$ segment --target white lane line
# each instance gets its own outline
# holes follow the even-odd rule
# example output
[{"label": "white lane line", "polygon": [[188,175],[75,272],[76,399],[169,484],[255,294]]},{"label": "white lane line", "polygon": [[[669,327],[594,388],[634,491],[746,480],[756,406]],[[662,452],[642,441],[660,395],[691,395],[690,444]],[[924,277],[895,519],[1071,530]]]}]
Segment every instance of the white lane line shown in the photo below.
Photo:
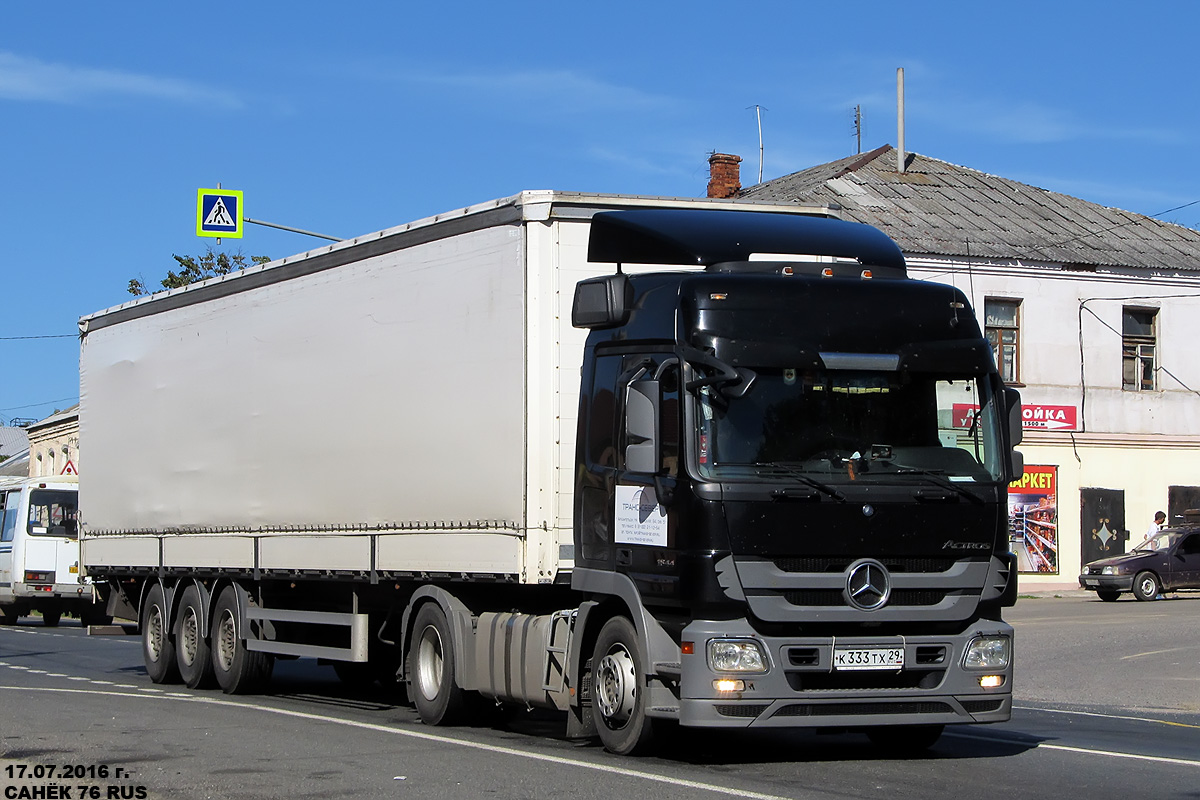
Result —
[{"label": "white lane line", "polygon": [[1057,714],[1115,719],[1141,722],[1195,729],[1200,729],[1200,725],[1153,718],[1111,714],[1105,714],[1094,712],[1031,707],[1013,706],[1014,710],[1031,711]]},{"label": "white lane line", "polygon": [[1200,761],[1194,760],[1136,754],[1074,747],[1062,745],[1039,743],[1038,748],[1114,758],[1118,758],[1163,763],[1168,763],[1189,766],[1200,767]]},{"label": "white lane line", "polygon": [[590,770],[751,800],[790,800],[784,797],[662,775],[655,773],[552,755],[530,752],[508,747],[468,741],[448,736],[413,730],[405,730],[381,725],[247,703],[242,703],[211,697],[165,694],[152,695],[91,690],[59,689],[44,687],[25,687],[21,688],[0,686],[0,691],[7,689],[26,692],[31,691],[54,693],[81,693],[129,698],[181,700],[258,711],[312,721],[321,722],[452,745],[481,751]]}]

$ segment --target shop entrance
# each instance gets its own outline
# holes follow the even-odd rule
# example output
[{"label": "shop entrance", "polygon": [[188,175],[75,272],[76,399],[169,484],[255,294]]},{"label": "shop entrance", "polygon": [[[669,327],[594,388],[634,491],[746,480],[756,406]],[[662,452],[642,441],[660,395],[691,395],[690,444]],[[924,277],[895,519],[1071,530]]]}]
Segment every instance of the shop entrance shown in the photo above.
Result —
[{"label": "shop entrance", "polygon": [[1123,554],[1129,534],[1125,525],[1124,491],[1099,488],[1082,488],[1080,492],[1081,498],[1081,565],[1099,559]]}]

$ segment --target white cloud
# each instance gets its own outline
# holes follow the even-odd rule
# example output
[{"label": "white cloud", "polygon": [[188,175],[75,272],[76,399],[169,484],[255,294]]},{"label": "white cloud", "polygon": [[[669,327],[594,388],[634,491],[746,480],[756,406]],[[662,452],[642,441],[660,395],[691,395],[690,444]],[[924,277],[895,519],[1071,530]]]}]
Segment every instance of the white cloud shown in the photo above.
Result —
[{"label": "white cloud", "polygon": [[243,103],[235,94],[180,80],[114,70],[99,69],[56,63],[49,63],[7,52],[0,52],[0,99],[69,104],[81,104],[108,97],[125,97],[142,98],[189,104],[207,104],[229,109],[241,108]]}]

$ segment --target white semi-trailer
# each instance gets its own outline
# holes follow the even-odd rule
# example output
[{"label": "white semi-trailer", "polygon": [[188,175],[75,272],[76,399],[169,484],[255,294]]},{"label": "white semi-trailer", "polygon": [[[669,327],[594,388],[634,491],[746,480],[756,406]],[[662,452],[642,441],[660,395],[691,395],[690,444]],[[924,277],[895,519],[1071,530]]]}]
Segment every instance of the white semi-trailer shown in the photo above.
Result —
[{"label": "white semi-trailer", "polygon": [[277,655],[333,660],[342,675],[404,682],[424,722],[461,722],[482,701],[561,709],[572,735],[596,735],[615,753],[645,749],[661,719],[698,727],[860,728],[882,743],[925,747],[949,724],[1002,721],[1011,715],[1012,632],[999,613],[1016,597],[1015,563],[1007,550],[1006,484],[1019,470],[1019,398],[1003,387],[965,296],[953,288],[909,280],[898,248],[879,231],[806,209],[698,200],[529,192],[352,239],[82,318],[80,435],[90,466],[80,485],[84,567],[107,594],[109,613],[138,621],[150,678],[243,692],[262,686]]}]

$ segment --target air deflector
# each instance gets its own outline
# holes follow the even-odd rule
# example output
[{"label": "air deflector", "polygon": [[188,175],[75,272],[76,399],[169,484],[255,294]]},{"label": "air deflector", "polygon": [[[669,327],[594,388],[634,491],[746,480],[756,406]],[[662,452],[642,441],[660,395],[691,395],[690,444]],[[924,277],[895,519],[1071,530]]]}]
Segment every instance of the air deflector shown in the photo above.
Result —
[{"label": "air deflector", "polygon": [[751,254],[794,254],[855,259],[865,266],[889,267],[904,271],[905,263],[901,251],[891,239],[874,227],[842,220],[782,213],[709,209],[640,209],[597,213],[592,218],[588,255],[589,262],[660,264],[705,266],[727,262],[749,261]]}]

